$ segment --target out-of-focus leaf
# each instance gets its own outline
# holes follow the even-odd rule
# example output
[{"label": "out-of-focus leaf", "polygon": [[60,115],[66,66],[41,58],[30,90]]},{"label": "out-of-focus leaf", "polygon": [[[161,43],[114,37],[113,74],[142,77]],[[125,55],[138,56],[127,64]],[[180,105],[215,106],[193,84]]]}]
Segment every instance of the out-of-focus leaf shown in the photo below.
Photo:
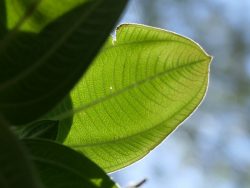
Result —
[{"label": "out-of-focus leaf", "polygon": [[[40,31],[48,24],[52,22],[64,14],[79,6],[89,3],[90,0],[75,0],[71,1],[67,0],[59,0],[61,1],[55,0],[3,0],[6,4],[7,15],[8,19],[6,24],[6,28],[11,29],[15,28],[21,22],[19,29],[23,31],[35,32],[36,33]],[[92,0],[97,2],[99,0]]]},{"label": "out-of-focus leaf", "polygon": [[47,188],[116,188],[116,186],[100,167],[81,154],[67,147],[50,141],[31,139],[25,139],[24,142],[26,146],[27,146],[31,153],[31,158],[35,163],[38,169],[38,171],[43,182]]},{"label": "out-of-focus leaf", "polygon": [[[191,40],[177,34],[163,30],[140,25],[121,25],[116,32],[116,38],[113,43],[109,42],[102,51],[86,74],[73,90],[71,93],[73,108],[58,115],[55,119],[62,119],[74,115],[72,127],[63,143],[83,153],[94,161],[107,171],[113,171],[126,166],[142,158],[155,147],[181,124],[197,107],[203,98],[205,94],[208,84],[208,76],[211,57],[207,55],[201,47]],[[62,122],[59,127],[58,140],[62,136],[69,125]]]},{"label": "out-of-focus leaf", "polygon": [[1,1],[0,2],[0,42],[2,38],[6,33],[7,29],[6,28],[6,10],[5,1],[3,0]]},{"label": "out-of-focus leaf", "polygon": [[0,187],[3,188],[41,188],[43,187],[37,177],[32,165],[33,165],[27,156],[26,150],[22,145],[10,131],[10,127],[0,116]]},{"label": "out-of-focus leaf", "polygon": [[[117,20],[125,5],[128,0],[97,0],[85,1],[81,0],[73,1],[51,1],[45,0],[40,2],[23,0],[21,1],[11,0],[6,2],[8,9],[8,24],[10,28],[14,27],[14,31],[10,30],[8,34],[0,41],[0,110],[7,119],[13,124],[24,124],[34,120],[47,112],[59,102],[72,88],[87,68],[105,41]],[[36,32],[32,32],[31,28],[35,29]],[[69,10],[66,14],[64,10]],[[18,15],[24,15],[24,18]],[[31,9],[28,5],[33,6]],[[16,21],[21,18],[21,21]]]}]

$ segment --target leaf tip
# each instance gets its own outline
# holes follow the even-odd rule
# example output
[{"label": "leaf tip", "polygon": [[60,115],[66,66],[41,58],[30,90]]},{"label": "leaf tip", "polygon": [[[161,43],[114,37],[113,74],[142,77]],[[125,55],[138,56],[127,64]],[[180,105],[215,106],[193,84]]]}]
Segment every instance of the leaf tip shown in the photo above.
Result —
[{"label": "leaf tip", "polygon": [[207,56],[206,60],[208,64],[211,64],[214,58],[213,56],[206,53],[206,58]]},{"label": "leaf tip", "polygon": [[211,63],[213,61],[214,57],[210,55],[208,55],[209,63]]}]

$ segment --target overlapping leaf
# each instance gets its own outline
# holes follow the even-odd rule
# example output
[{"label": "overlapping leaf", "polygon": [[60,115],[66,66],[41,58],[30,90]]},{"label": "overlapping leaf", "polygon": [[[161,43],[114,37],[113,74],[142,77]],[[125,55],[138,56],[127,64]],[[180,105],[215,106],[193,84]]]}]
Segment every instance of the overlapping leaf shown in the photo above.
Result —
[{"label": "overlapping leaf", "polygon": [[59,2],[56,0],[3,0],[5,3],[5,8],[6,6],[8,20],[7,21],[6,26],[9,30],[15,28],[21,21],[21,25],[19,25],[19,29],[23,31],[35,32],[36,33],[40,32],[46,25],[52,22],[64,14],[79,6],[83,5],[87,3],[92,0],[75,0],[71,1],[67,0],[62,0]]},{"label": "overlapping leaf", "polygon": [[[72,103],[72,108],[58,115],[55,119],[62,119],[59,128],[58,140],[64,140],[65,144],[83,153],[93,160],[107,171],[113,171],[126,166],[138,160],[147,154],[165,138],[194,111],[204,97],[207,88],[208,80],[209,68],[211,57],[207,55],[201,47],[191,40],[171,32],[140,25],[123,25],[116,30],[116,38],[113,42],[110,40],[96,59],[94,63],[83,78],[77,85],[71,93]],[[69,132],[69,124],[62,121],[63,119],[73,116],[73,123]]]},{"label": "overlapping leaf", "polygon": [[27,153],[24,147],[22,146],[11,132],[9,126],[0,116],[0,188],[21,188],[19,187],[27,188],[41,188],[43,187],[37,177],[32,165],[33,165],[27,156]]},{"label": "overlapping leaf", "polygon": [[49,141],[31,139],[27,139],[23,141],[28,148],[31,154],[31,158],[35,163],[38,169],[41,178],[46,187],[47,188],[116,188],[116,185],[111,180],[105,173],[104,171],[91,161],[82,155],[75,151],[62,145],[54,143]]},{"label": "overlapping leaf", "polygon": [[[12,0],[6,1],[8,20],[5,21],[6,16],[0,16],[0,23],[8,23],[6,28],[11,29],[0,41],[0,110],[4,115],[8,119],[14,124],[27,123],[37,118],[48,111],[66,95],[82,75],[106,39],[112,29],[127,1],[125,0],[93,0],[89,1],[79,0],[74,1],[38,0],[29,1],[25,0]],[[1,34],[5,31],[1,29]]]}]

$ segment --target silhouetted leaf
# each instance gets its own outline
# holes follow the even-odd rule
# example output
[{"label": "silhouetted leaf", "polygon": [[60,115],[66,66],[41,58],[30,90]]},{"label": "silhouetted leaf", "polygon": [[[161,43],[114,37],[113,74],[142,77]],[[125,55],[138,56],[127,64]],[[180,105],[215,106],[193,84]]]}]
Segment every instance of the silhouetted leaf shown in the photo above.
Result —
[{"label": "silhouetted leaf", "polygon": [[[87,68],[105,41],[117,20],[125,5],[128,0],[97,0],[85,1],[81,0],[73,1],[42,1],[39,5],[38,1],[7,1],[8,22],[9,28],[13,28],[0,42],[0,110],[7,119],[13,124],[24,124],[34,120],[50,110],[53,107],[64,97],[65,97]],[[28,8],[19,16],[17,9],[22,11],[21,4]],[[63,14],[68,8],[70,11]]]},{"label": "silhouetted leaf", "polygon": [[25,139],[24,142],[26,146],[27,146],[31,153],[31,158],[36,164],[41,177],[43,181],[47,188],[116,188],[115,184],[111,180],[105,173],[102,169],[101,169],[94,163],[85,157],[81,154],[65,146],[48,141],[31,139]]},{"label": "silhouetted leaf", "polygon": [[27,154],[25,149],[22,145],[10,131],[10,127],[0,116],[0,187],[3,188],[41,188],[43,187],[37,177],[32,165],[32,162],[28,159]]},{"label": "silhouetted leaf", "polygon": [[6,22],[6,9],[5,2],[6,1],[2,0],[0,2],[0,41],[4,35],[5,37],[6,31],[7,33]]}]

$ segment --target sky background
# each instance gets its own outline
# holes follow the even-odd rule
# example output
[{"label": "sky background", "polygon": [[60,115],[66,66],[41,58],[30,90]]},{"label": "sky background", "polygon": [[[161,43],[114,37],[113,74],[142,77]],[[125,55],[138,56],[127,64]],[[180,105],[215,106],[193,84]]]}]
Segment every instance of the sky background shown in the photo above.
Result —
[{"label": "sky background", "polygon": [[173,31],[191,38],[197,42],[210,54],[215,57],[211,66],[210,84],[207,95],[199,109],[179,128],[175,132],[143,159],[132,165],[110,175],[124,188],[134,182],[137,182],[145,178],[149,179],[143,188],[246,188],[250,188],[250,71],[250,0],[244,0],[131,0],[122,18],[120,23],[137,23],[149,25]]}]

